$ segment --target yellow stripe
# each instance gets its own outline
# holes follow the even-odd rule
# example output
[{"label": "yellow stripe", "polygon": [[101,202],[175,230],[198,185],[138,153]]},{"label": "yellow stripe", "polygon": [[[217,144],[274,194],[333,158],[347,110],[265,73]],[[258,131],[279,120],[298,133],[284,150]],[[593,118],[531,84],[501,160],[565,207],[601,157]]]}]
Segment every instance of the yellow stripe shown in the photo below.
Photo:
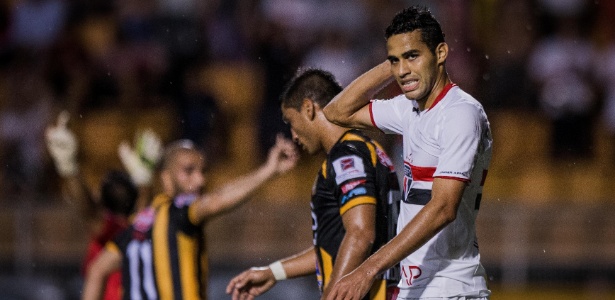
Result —
[{"label": "yellow stripe", "polygon": [[200,291],[202,299],[206,299],[207,293],[208,273],[208,261],[207,250],[205,240],[204,242],[203,240],[202,245],[201,253],[199,254],[200,258],[201,276],[200,281],[201,287],[201,291]]},{"label": "yellow stripe", "polygon": [[370,291],[370,300],[386,300],[386,280],[376,280],[372,286],[372,287]]},{"label": "yellow stripe", "polygon": [[168,196],[164,194],[158,194],[153,200],[151,206],[155,208],[153,209],[157,209],[161,206],[170,202],[171,200],[172,199]]},{"label": "yellow stripe", "polygon": [[333,268],[332,258],[324,249],[320,248],[319,249],[321,255],[322,261],[322,263],[321,274],[324,279],[323,286],[323,290],[328,286]]},{"label": "yellow stripe", "polygon": [[163,205],[157,212],[152,234],[154,257],[154,263],[156,278],[160,299],[173,299],[173,287],[170,258],[168,244],[168,234],[169,212],[169,205]]},{"label": "yellow stripe", "polygon": [[341,141],[363,141],[364,143],[365,139],[364,138],[358,135],[350,133],[347,133],[342,139]]},{"label": "yellow stripe", "polygon": [[377,153],[374,145],[370,142],[364,138],[355,134],[350,133],[345,135],[342,139],[342,141],[357,141],[364,142],[367,146],[370,152],[371,157],[372,165],[376,165],[377,159]]},{"label": "yellow stripe", "polygon": [[321,170],[323,178],[327,179],[326,173],[327,175],[327,160],[326,160],[322,163]]},{"label": "yellow stripe", "polygon": [[183,299],[193,299],[197,300],[200,298],[198,288],[198,274],[197,270],[198,264],[197,256],[198,246],[196,240],[183,233],[179,232],[177,233],[178,249],[178,254],[182,291]]},{"label": "yellow stripe", "polygon": [[354,198],[350,200],[344,205],[340,208],[340,215],[342,215],[347,211],[352,208],[358,205],[367,204],[374,204],[374,206],[377,202],[376,198],[371,196],[359,196],[361,197]]},{"label": "yellow stripe", "polygon": [[375,166],[377,162],[377,153],[374,145],[370,143],[366,143],[367,146],[370,152],[372,165],[374,165]]},{"label": "yellow stripe", "polygon": [[121,254],[121,251],[115,242],[111,241],[110,241],[106,243],[104,249],[107,251],[114,253]]}]

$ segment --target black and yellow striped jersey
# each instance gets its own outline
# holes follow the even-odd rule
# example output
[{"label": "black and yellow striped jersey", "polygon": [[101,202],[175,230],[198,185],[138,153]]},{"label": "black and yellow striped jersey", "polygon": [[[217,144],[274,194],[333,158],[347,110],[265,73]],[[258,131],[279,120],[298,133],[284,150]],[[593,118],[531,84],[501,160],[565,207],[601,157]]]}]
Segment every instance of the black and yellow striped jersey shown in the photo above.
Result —
[{"label": "black and yellow striped jersey", "polygon": [[204,245],[202,226],[191,221],[189,215],[190,204],[196,199],[197,195],[180,195],[172,199],[164,195],[158,195],[151,205],[138,213],[130,227],[107,245],[107,249],[120,252],[123,256],[122,265],[122,273],[123,299],[206,299],[207,261]]},{"label": "black and yellow striped jersey", "polygon": [[[376,239],[372,250],[372,254],[395,235],[400,199],[399,183],[391,161],[381,146],[358,130],[348,130],[330,150],[317,176],[312,192],[312,199],[311,203],[313,224],[313,240],[318,259],[317,266],[317,278],[321,291],[328,285],[338,251],[345,234],[342,216],[348,210],[359,205],[368,204],[377,206],[376,221]],[[386,281],[376,281],[375,286],[380,287],[379,291],[367,296],[366,299],[384,299]],[[396,284],[398,279],[398,273],[396,269],[388,271],[385,277],[389,283]]]}]

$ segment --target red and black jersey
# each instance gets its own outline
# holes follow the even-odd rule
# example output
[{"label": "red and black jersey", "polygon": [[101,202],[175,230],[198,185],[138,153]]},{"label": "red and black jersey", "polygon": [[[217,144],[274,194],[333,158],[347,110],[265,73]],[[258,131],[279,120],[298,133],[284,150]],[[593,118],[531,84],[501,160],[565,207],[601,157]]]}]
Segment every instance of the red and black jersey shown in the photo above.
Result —
[{"label": "red and black jersey", "polygon": [[[93,236],[88,244],[83,265],[83,274],[86,274],[88,269],[94,260],[105,247],[106,243],[110,241],[117,235],[128,228],[129,222],[126,217],[106,211],[105,211],[102,218],[103,222],[101,230],[97,234]],[[103,299],[104,300],[117,300],[121,299],[121,272],[118,271],[111,274],[107,277]]]},{"label": "red and black jersey", "polygon": [[[313,224],[313,240],[318,258],[317,280],[322,291],[328,285],[337,253],[345,234],[342,216],[348,210],[359,205],[377,205],[376,222],[376,239],[372,250],[372,254],[395,235],[400,199],[399,183],[391,161],[381,146],[358,130],[350,130],[345,133],[329,152],[318,174],[312,193],[312,199],[311,203]],[[387,273],[393,284],[398,282],[393,270]],[[366,299],[383,299],[372,294]],[[383,286],[382,282],[376,283]],[[385,294],[382,289],[380,294]]]},{"label": "red and black jersey", "polygon": [[108,244],[107,249],[118,251],[122,254],[122,273],[123,299],[206,299],[206,258],[203,246],[202,226],[192,222],[189,216],[190,205],[196,199],[196,195],[181,195],[171,199],[163,195],[158,195],[154,200],[153,204],[138,213],[130,227],[116,238],[114,242]]}]

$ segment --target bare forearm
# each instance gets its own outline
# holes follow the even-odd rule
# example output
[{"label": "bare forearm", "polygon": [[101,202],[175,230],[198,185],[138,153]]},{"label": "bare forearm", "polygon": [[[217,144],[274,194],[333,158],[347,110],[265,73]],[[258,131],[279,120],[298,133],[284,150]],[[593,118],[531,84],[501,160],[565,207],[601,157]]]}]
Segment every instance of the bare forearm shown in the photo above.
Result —
[{"label": "bare forearm", "polygon": [[401,232],[388,243],[365,261],[362,266],[369,276],[375,276],[390,268],[418,249],[433,237],[448,224],[452,221],[447,215],[442,213],[442,207],[428,204],[417,215],[414,219],[405,226]]},{"label": "bare forearm", "polygon": [[64,178],[64,194],[66,199],[73,205],[77,205],[78,208],[82,216],[88,219],[95,218],[97,213],[97,205],[91,195],[85,184],[79,176],[69,176]]},{"label": "bare forearm", "polygon": [[287,258],[280,260],[289,279],[314,274],[316,270],[315,266],[316,260],[316,255],[313,248],[311,247],[297,254]]},{"label": "bare forearm", "polygon": [[385,61],[371,69],[353,81],[328,104],[323,110],[325,115],[328,120],[339,125],[346,126],[358,125],[356,121],[357,117],[354,115],[361,109],[368,104],[372,96],[385,86],[391,82],[392,78],[389,61]]},{"label": "bare forearm", "polygon": [[105,285],[106,278],[102,277],[98,277],[94,274],[89,274],[84,284],[84,287],[82,295],[82,300],[97,300],[102,298],[104,283]]},{"label": "bare forearm", "polygon": [[263,165],[256,170],[250,173],[235,179],[216,190],[203,196],[199,203],[196,207],[197,217],[200,221],[220,215],[233,209],[249,199],[250,196],[269,179],[276,175],[275,169],[267,165]]},{"label": "bare forearm", "polygon": [[82,295],[82,299],[87,300],[96,300],[102,298],[107,277],[113,272],[121,268],[122,256],[118,253],[103,250],[89,267],[87,271],[83,294]]},{"label": "bare forearm", "polygon": [[365,238],[371,235],[352,234],[346,233],[346,234],[340,246],[331,275],[329,284],[327,286],[325,292],[338,280],[345,275],[349,273],[361,264],[368,257],[373,246],[373,239]]}]

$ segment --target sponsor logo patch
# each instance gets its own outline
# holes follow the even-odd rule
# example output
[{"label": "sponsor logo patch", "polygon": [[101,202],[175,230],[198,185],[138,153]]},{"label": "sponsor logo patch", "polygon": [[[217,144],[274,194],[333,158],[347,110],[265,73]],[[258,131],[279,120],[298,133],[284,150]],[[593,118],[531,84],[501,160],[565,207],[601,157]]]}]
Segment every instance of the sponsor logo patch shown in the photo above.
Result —
[{"label": "sponsor logo patch", "polygon": [[367,181],[364,179],[360,180],[353,181],[345,184],[341,187],[342,192],[345,194],[349,191],[353,189],[359,185],[363,184]]},{"label": "sponsor logo patch", "polygon": [[361,158],[355,155],[350,155],[341,157],[332,162],[336,175],[336,183],[339,184],[351,179],[360,178],[366,177],[365,168],[363,162]]},{"label": "sponsor logo patch", "polygon": [[342,197],[341,205],[342,203],[342,205],[346,203],[347,201],[356,196],[363,195],[364,195],[368,192],[367,191],[364,187],[360,187],[352,190]]}]

